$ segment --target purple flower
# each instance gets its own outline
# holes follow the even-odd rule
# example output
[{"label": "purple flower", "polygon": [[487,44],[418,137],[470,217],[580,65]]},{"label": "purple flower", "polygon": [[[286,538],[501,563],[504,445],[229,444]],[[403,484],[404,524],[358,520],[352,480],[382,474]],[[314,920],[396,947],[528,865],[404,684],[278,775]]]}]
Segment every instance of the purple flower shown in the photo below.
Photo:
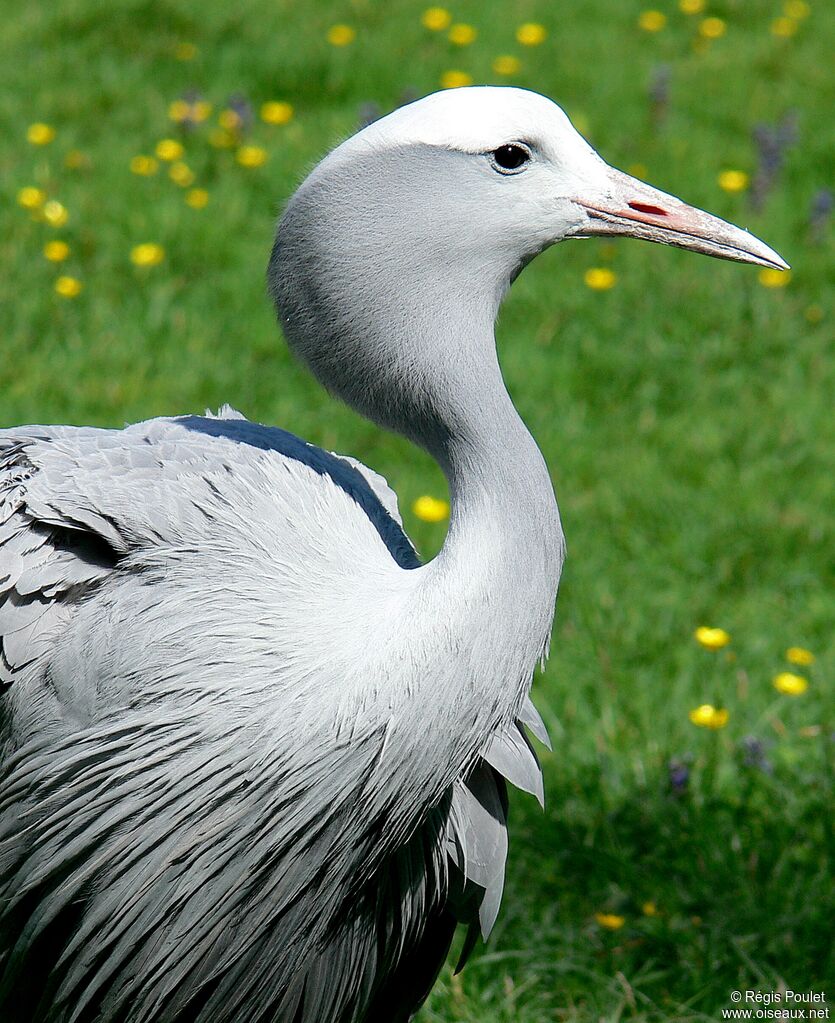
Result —
[{"label": "purple flower", "polygon": [[833,207],[833,192],[826,188],[822,188],[814,196],[811,205],[809,219],[812,238],[815,242],[821,242],[826,234]]},{"label": "purple flower", "polygon": [[753,179],[750,195],[752,204],[757,209],[761,209],[776,184],[783,167],[786,151],[797,141],[798,131],[796,112],[790,112],[776,125],[761,123],[754,126],[752,134],[758,155],[758,167]]},{"label": "purple flower", "polygon": [[251,104],[243,94],[237,93],[230,96],[227,102],[227,108],[232,111],[238,116],[239,122],[239,130],[241,134],[246,133],[252,125],[254,117],[253,109]]},{"label": "purple flower", "polygon": [[686,794],[689,788],[690,772],[689,766],[684,759],[671,758],[667,763],[669,790],[673,796],[680,797]]},{"label": "purple flower", "polygon": [[665,118],[669,108],[672,71],[670,66],[666,64],[658,65],[653,71],[648,90],[652,120],[657,128]]},{"label": "purple flower", "polygon": [[769,774],[774,769],[767,755],[767,744],[755,736],[750,735],[743,738],[737,747],[742,756],[742,766]]}]

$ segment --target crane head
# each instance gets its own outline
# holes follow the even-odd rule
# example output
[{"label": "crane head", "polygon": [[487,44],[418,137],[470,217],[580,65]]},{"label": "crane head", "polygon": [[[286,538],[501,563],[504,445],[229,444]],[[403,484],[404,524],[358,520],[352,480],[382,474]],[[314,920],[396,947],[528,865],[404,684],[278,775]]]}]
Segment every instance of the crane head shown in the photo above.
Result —
[{"label": "crane head", "polygon": [[497,373],[493,325],[504,295],[522,268],[544,249],[563,240],[597,235],[634,237],[771,268],[787,269],[782,257],[751,234],[609,166],[582,137],[557,105],[536,93],[514,88],[474,87],[437,93],[395,111],[343,142],[313,169],[289,202],[279,224],[268,271],[269,287],[289,346],[326,387],[367,416],[442,454],[455,420],[469,408],[474,381]]},{"label": "crane head", "polygon": [[716,257],[785,270],[789,266],[773,249],[747,232],[606,164],[571,124],[563,110],[547,98],[527,90],[503,87],[470,87],[436,93],[401,108],[367,127],[334,151],[325,163],[361,157],[363,153],[403,150],[417,146],[467,155],[471,159],[469,195],[465,184],[456,191],[461,210],[471,209],[488,226],[499,210],[505,211],[504,238],[530,250],[521,254],[521,266],[546,246],[565,239],[598,236],[627,236],[688,249]]}]

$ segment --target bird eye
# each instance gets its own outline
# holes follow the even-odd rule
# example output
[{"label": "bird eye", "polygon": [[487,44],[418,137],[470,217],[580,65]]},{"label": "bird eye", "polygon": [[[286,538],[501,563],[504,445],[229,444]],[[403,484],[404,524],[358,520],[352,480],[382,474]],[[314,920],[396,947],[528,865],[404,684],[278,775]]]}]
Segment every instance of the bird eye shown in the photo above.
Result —
[{"label": "bird eye", "polygon": [[495,168],[502,173],[510,173],[520,170],[531,158],[530,149],[520,144],[515,143],[503,145],[491,153]]}]

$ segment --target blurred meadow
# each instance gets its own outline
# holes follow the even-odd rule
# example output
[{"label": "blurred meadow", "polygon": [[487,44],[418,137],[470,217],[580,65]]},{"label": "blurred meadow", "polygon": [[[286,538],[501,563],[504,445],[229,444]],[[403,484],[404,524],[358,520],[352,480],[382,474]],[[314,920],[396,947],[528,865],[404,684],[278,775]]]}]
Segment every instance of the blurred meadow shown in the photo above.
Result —
[{"label": "blurred meadow", "polygon": [[234,6],[214,0],[57,0],[5,6],[0,54],[0,423],[64,422],[108,425],[232,404],[256,420],[280,425],[329,449],[351,453],[384,474],[400,496],[407,528],[427,558],[441,546],[445,528],[445,501],[444,478],[425,455],[333,402],[287,354],[265,295],[264,273],[276,215],[307,169],[337,141],[411,97],[469,82],[521,85],[554,97],[609,162],[754,231],[793,264],[785,276],[635,242],[571,242],[544,254],[516,282],[498,323],[499,350],[510,391],[553,470],[569,546],[549,665],[534,690],[555,744],[545,760],[547,810],[514,793],[507,891],[495,934],[457,978],[445,970],[420,1019],[440,1023],[718,1019],[734,989],[835,991],[833,831],[833,476],[832,241],[835,6],[816,0],[668,0],[651,10],[629,0],[458,2],[447,10],[404,0],[247,0]]}]

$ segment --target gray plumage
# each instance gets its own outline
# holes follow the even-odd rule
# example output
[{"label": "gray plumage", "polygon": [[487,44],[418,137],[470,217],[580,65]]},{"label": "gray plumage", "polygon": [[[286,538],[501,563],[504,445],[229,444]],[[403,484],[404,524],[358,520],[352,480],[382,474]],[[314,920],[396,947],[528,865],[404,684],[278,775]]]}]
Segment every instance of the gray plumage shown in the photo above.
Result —
[{"label": "gray plumage", "polygon": [[[500,897],[505,843],[501,784],[484,761],[469,781],[438,779],[432,804],[425,807],[419,759],[425,739],[400,720],[392,667],[373,678],[367,663],[391,659],[372,649],[362,658],[356,643],[374,609],[391,608],[385,587],[419,563],[401,528],[374,494],[380,483],[349,464],[282,432],[239,420],[190,417],[139,424],[124,431],[20,429],[2,440],[2,649],[4,665],[6,766],[0,811],[5,934],[16,946],[6,970],[13,979],[38,977],[37,944],[59,931],[65,960],[45,985],[51,1017],[121,1019],[192,1018],[178,1000],[214,991],[198,1019],[256,1020],[266,1011],[286,1019],[313,971],[316,1000],[308,989],[304,1020],[341,1019],[364,988],[371,995],[402,953],[377,947],[383,923],[408,947],[412,931],[439,910],[450,861],[488,893],[482,926],[488,931]],[[484,750],[487,760],[534,788],[535,761],[517,727]],[[305,972],[286,992],[275,979],[300,973]],[[22,998],[18,986],[7,988],[9,1004]],[[380,869],[391,878],[380,893]]]},{"label": "gray plumage", "polygon": [[[268,277],[288,342],[323,383],[368,416],[429,449],[449,477],[453,511],[447,540],[439,557],[422,566],[401,526],[394,497],[384,480],[363,466],[234,413],[152,420],[119,431],[31,426],[0,432],[0,804],[0,1018],[11,1021],[163,1023],[405,1023],[422,1003],[447,953],[457,922],[486,937],[499,910],[506,854],[506,780],[542,799],[542,775],[526,733],[548,740],[528,694],[535,665],[546,654],[564,546],[547,467],[507,395],[494,351],[493,322],[503,294],[523,265],[546,245],[572,234],[596,233],[596,220],[570,196],[586,180],[596,203],[610,171],[547,100],[516,90],[473,89],[427,99],[371,126],[331,154],[297,191],[279,226]],[[490,154],[523,137],[537,159],[515,185]]]}]

